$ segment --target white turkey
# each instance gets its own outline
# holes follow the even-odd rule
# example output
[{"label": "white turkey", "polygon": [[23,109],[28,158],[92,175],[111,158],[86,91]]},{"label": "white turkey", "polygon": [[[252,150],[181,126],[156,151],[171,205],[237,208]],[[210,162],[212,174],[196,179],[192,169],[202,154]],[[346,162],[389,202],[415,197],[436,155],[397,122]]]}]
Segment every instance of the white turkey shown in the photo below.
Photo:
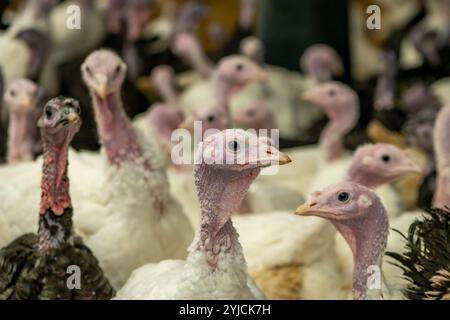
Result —
[{"label": "white turkey", "polygon": [[260,140],[257,136],[238,129],[221,131],[205,139],[197,150],[194,168],[195,181],[202,213],[200,229],[190,247],[187,260],[169,260],[154,264],[149,264],[135,270],[123,288],[117,294],[116,299],[261,299],[265,297],[248,275],[245,260],[237,233],[231,221],[231,215],[238,207],[250,185],[257,176],[261,169],[275,163],[283,164],[290,162],[289,158],[274,148],[267,145],[267,139]]}]

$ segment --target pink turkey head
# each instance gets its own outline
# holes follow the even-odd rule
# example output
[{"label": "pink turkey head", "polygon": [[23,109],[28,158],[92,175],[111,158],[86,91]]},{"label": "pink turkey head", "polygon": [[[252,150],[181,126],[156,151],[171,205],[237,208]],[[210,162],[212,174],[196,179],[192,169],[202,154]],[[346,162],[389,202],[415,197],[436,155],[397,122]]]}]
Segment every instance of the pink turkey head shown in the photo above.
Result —
[{"label": "pink turkey head", "polygon": [[256,173],[259,173],[259,169],[275,164],[283,165],[291,162],[290,158],[286,155],[282,153],[270,144],[269,140],[265,137],[260,138],[250,132],[240,129],[228,129],[212,135],[206,138],[201,144],[197,153],[196,163],[205,163],[216,169],[234,172],[241,172],[256,169]]},{"label": "pink turkey head", "polygon": [[302,70],[307,74],[311,76],[320,82],[330,81],[334,76],[342,76],[344,73],[344,69],[342,61],[338,53],[331,47],[327,45],[321,44],[316,44],[309,47],[304,53],[301,58],[300,63]]},{"label": "pink turkey head", "polygon": [[120,92],[125,76],[127,67],[120,57],[110,50],[97,50],[90,54],[83,63],[81,68],[84,81],[91,91],[92,92],[102,99],[106,99],[107,96]]},{"label": "pink turkey head", "polygon": [[422,172],[421,168],[411,159],[407,151],[404,151],[390,144],[377,143],[363,146],[356,151],[351,162],[347,178],[350,181],[355,182],[372,189],[394,181],[405,175],[414,173],[419,174]]},{"label": "pink turkey head", "polygon": [[194,132],[194,126],[196,121],[202,122],[202,134],[206,134],[207,130],[214,129],[221,131],[228,127],[228,122],[227,115],[224,109],[220,107],[200,107],[193,111],[193,113],[189,116],[181,123],[179,127],[185,129],[189,130],[190,132]]},{"label": "pink turkey head", "polygon": [[355,117],[355,107],[359,107],[359,99],[355,92],[348,86],[342,83],[333,81],[318,85],[306,91],[303,96],[305,100],[322,107],[330,119]]},{"label": "pink turkey head", "polygon": [[247,57],[256,62],[259,64],[263,63],[264,57],[264,46],[262,42],[262,40],[257,37],[253,36],[251,36],[243,39],[240,44],[240,52]]},{"label": "pink turkey head", "polygon": [[261,101],[259,101],[238,108],[232,115],[234,125],[239,128],[248,129],[254,129],[256,130],[265,129],[269,130],[274,128],[274,115],[265,103]]}]

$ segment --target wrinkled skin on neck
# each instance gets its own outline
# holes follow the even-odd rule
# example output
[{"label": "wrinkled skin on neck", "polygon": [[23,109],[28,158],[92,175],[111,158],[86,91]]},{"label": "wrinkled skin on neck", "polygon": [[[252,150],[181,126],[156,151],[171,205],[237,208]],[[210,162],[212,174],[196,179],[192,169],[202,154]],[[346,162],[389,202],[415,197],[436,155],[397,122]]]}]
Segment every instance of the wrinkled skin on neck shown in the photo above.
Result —
[{"label": "wrinkled skin on neck", "polygon": [[381,268],[381,264],[382,256],[386,246],[387,240],[387,235],[389,231],[389,225],[388,218],[383,208],[380,208],[379,204],[374,203],[371,210],[376,211],[383,211],[385,214],[374,214],[369,218],[357,218],[341,221],[331,221],[342,235],[350,247],[352,251],[355,265],[353,275],[353,284],[352,288],[354,299],[365,299],[368,289],[367,285],[370,274],[368,271],[370,266],[377,266]]},{"label": "wrinkled skin on neck", "polygon": [[[107,157],[110,163],[119,166],[124,162],[142,157],[142,150],[138,143],[137,136],[126,114],[122,107],[120,97],[118,91],[110,94],[104,99],[98,97],[95,93],[91,93],[94,98],[94,110],[97,122],[99,137],[102,145],[104,146]],[[146,166],[150,166],[147,162]]]},{"label": "wrinkled skin on neck", "polygon": [[71,140],[71,137],[67,137],[61,146],[50,143],[46,138],[43,139],[44,153],[43,174],[42,172],[41,188],[42,194],[41,199],[40,214],[43,215],[50,210],[53,214],[58,216],[63,214],[64,210],[72,207],[69,192],[69,180],[67,174],[68,161],[67,157],[69,144]]},{"label": "wrinkled skin on neck", "polygon": [[200,240],[197,247],[205,253],[206,259],[210,266],[217,267],[218,257],[221,252],[226,252],[232,250],[234,245],[232,235],[233,230],[230,218],[232,213],[236,211],[250,186],[259,173],[260,169],[250,169],[238,172],[223,170],[216,170],[205,164],[194,166],[195,182],[197,187],[202,215],[200,235]]}]

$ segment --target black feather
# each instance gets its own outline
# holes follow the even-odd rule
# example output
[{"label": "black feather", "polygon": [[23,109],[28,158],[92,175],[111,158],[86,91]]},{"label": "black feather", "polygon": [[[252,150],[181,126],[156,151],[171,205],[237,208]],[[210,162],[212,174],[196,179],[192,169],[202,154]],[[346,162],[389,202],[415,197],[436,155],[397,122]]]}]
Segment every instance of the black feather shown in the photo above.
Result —
[{"label": "black feather", "polygon": [[407,236],[405,236],[406,241],[405,252],[401,254],[388,251],[387,255],[395,260],[393,264],[397,266],[403,270],[403,274],[409,283],[405,293],[409,299],[446,299],[450,300],[450,213],[449,208],[441,209],[427,209],[423,217],[413,222],[410,227]]}]

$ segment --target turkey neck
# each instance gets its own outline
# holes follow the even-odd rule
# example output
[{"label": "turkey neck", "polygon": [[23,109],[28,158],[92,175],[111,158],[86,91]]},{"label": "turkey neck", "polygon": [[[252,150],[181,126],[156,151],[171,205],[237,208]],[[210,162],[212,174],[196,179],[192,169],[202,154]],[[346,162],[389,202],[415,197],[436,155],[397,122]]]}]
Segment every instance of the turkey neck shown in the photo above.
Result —
[{"label": "turkey neck", "polygon": [[218,105],[224,109],[228,115],[229,104],[230,100],[234,94],[238,92],[241,89],[234,83],[233,79],[228,78],[224,75],[218,73],[213,81],[215,81],[214,85],[217,97],[217,101]]},{"label": "turkey neck", "polygon": [[375,189],[385,184],[386,183],[386,179],[382,177],[380,177],[380,175],[376,173],[369,173],[356,168],[355,166],[351,166],[348,171],[346,181],[354,182],[371,189]]},{"label": "turkey neck", "polygon": [[227,170],[216,170],[205,164],[201,164],[194,167],[195,182],[197,189],[202,216],[201,220],[200,237],[198,248],[204,252],[207,262],[214,269],[217,265],[220,252],[231,252],[236,248],[237,242],[237,233],[232,224],[230,218],[232,213],[236,211],[253,181],[257,176],[260,170],[258,169],[249,169],[242,172],[235,172]]},{"label": "turkey neck", "polygon": [[154,81],[156,87],[164,102],[179,109],[179,100],[178,95],[174,87],[173,86],[173,78],[171,77],[168,79],[161,80],[157,81]]},{"label": "turkey neck", "polygon": [[341,158],[344,152],[343,139],[345,135],[348,130],[342,127],[342,124],[337,121],[333,121],[326,125],[321,134],[319,144],[324,148],[327,161],[333,161],[337,160]]},{"label": "turkey neck", "polygon": [[343,141],[344,136],[354,127],[359,113],[358,108],[354,103],[350,104],[349,109],[345,114],[338,117],[335,115],[328,115],[330,122],[326,125],[321,134],[319,144],[325,149],[326,155],[326,160],[331,161],[338,160],[342,155],[344,150]]},{"label": "turkey neck", "polygon": [[69,180],[67,174],[68,162],[67,157],[69,144],[72,138],[68,136],[62,147],[59,148],[44,141],[43,145],[44,149],[44,154],[43,171],[41,183],[41,192],[42,190],[38,233],[39,249],[43,252],[47,252],[51,249],[55,249],[67,243],[72,236],[72,206],[69,191]]},{"label": "turkey neck", "polygon": [[[382,270],[381,266],[383,254],[387,243],[387,238],[389,227],[388,218],[383,208],[378,204],[372,204],[372,210],[379,210],[384,214],[375,214],[368,218],[353,219],[346,221],[337,223],[333,223],[343,236],[352,250],[354,259],[354,266],[352,290],[354,299],[365,299],[367,294],[368,290],[379,290],[381,294],[381,287],[383,278],[381,274]],[[368,288],[369,278],[372,274],[374,279],[378,276],[380,287]],[[379,275],[373,275],[378,269]]]},{"label": "turkey neck", "polygon": [[211,75],[213,69],[211,64],[203,53],[201,49],[199,47],[197,48],[192,48],[188,54],[189,57],[188,57],[192,64],[194,68],[202,77],[207,78]]},{"label": "turkey neck", "polygon": [[8,162],[11,163],[28,159],[32,159],[33,155],[32,148],[32,140],[28,135],[28,115],[24,113],[11,112],[10,117],[10,125],[8,131]]},{"label": "turkey neck", "polygon": [[[136,160],[143,157],[142,150],[138,143],[137,135],[130,121],[123,108],[119,92],[110,93],[105,99],[100,98],[97,94],[93,93],[94,101],[94,109],[99,135],[100,141],[104,148],[109,162],[112,164],[120,167],[124,162]],[[149,168],[149,163],[145,162],[144,165]]]}]

